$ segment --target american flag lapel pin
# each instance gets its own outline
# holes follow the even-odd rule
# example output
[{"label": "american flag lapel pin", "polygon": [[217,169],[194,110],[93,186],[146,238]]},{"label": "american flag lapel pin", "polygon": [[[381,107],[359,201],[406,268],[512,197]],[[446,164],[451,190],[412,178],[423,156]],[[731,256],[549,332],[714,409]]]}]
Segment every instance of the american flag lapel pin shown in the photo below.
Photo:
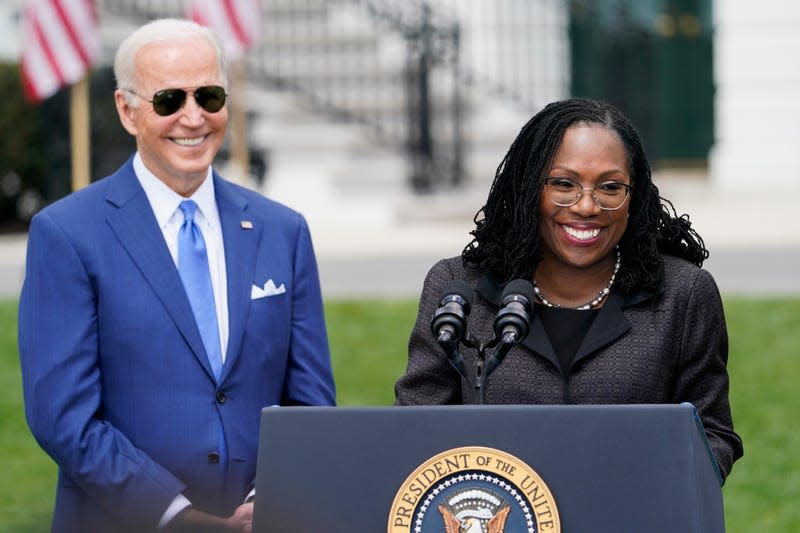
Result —
[{"label": "american flag lapel pin", "polygon": [[247,220],[242,220],[240,223],[242,229],[253,229],[253,224],[251,221]]}]

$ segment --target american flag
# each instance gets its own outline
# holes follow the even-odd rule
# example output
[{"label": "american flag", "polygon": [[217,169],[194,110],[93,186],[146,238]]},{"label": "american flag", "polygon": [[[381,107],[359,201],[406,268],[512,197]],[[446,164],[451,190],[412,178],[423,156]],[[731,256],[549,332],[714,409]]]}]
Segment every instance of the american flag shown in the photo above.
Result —
[{"label": "american flag", "polygon": [[31,101],[39,101],[47,98],[56,92],[64,85],[72,84],[80,80],[99,56],[100,48],[97,17],[91,0],[24,0],[21,33],[21,63],[23,84],[26,95]]},{"label": "american flag", "polygon": [[192,0],[190,7],[190,13],[193,20],[214,30],[222,41],[226,57],[230,61],[234,61],[243,56],[248,47],[252,45],[259,37],[261,29],[261,12],[259,0]]}]

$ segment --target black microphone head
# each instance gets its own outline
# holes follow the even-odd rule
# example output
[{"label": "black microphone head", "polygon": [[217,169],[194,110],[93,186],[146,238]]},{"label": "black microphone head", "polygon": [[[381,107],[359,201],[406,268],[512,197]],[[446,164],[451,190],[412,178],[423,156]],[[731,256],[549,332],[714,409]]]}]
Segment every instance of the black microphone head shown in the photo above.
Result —
[{"label": "black microphone head", "polygon": [[458,342],[464,334],[466,329],[466,317],[470,314],[473,290],[464,280],[452,280],[443,289],[439,306],[434,313],[431,323],[431,331],[436,339],[443,339],[447,342],[453,341]]},{"label": "black microphone head", "polygon": [[444,288],[441,294],[440,305],[443,305],[453,300],[452,296],[458,296],[463,300],[462,305],[463,305],[465,314],[469,314],[473,300],[473,289],[466,281],[458,279],[450,281]]},{"label": "black microphone head", "polygon": [[[526,309],[529,309],[531,304],[534,300],[534,289],[532,283],[524,279],[516,279],[509,282],[504,289],[501,298],[501,306],[505,306],[512,301],[520,301]],[[520,296],[524,298],[524,302],[519,298]]]},{"label": "black microphone head", "polygon": [[534,291],[532,283],[523,279],[516,279],[509,282],[504,289],[501,299],[501,308],[494,322],[494,330],[497,338],[502,339],[504,343],[508,341],[519,342],[529,333],[530,315],[533,299]]}]

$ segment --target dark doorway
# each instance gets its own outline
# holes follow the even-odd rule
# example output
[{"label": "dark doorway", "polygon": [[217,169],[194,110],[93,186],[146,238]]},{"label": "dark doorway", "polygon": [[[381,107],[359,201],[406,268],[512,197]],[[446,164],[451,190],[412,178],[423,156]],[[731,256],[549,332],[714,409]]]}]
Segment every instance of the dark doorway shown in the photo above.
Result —
[{"label": "dark doorway", "polygon": [[704,166],[714,137],[711,0],[571,0],[570,5],[571,91],[573,95],[607,100],[621,109],[636,125],[643,139],[651,161],[660,166]]}]

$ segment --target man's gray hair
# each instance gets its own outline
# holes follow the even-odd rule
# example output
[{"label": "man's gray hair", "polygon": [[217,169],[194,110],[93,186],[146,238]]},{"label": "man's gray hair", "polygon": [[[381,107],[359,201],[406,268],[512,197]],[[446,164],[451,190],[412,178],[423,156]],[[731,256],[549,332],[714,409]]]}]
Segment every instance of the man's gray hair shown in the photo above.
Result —
[{"label": "man's gray hair", "polygon": [[[136,90],[137,85],[135,60],[140,49],[147,45],[158,42],[178,42],[190,40],[199,37],[206,38],[214,49],[223,86],[227,89],[228,83],[224,53],[219,39],[211,29],[189,20],[172,18],[154,20],[140,27],[123,40],[116,53],[114,64],[114,72],[118,89]],[[128,103],[135,105],[132,99]],[[126,93],[126,99],[130,96]]]}]

